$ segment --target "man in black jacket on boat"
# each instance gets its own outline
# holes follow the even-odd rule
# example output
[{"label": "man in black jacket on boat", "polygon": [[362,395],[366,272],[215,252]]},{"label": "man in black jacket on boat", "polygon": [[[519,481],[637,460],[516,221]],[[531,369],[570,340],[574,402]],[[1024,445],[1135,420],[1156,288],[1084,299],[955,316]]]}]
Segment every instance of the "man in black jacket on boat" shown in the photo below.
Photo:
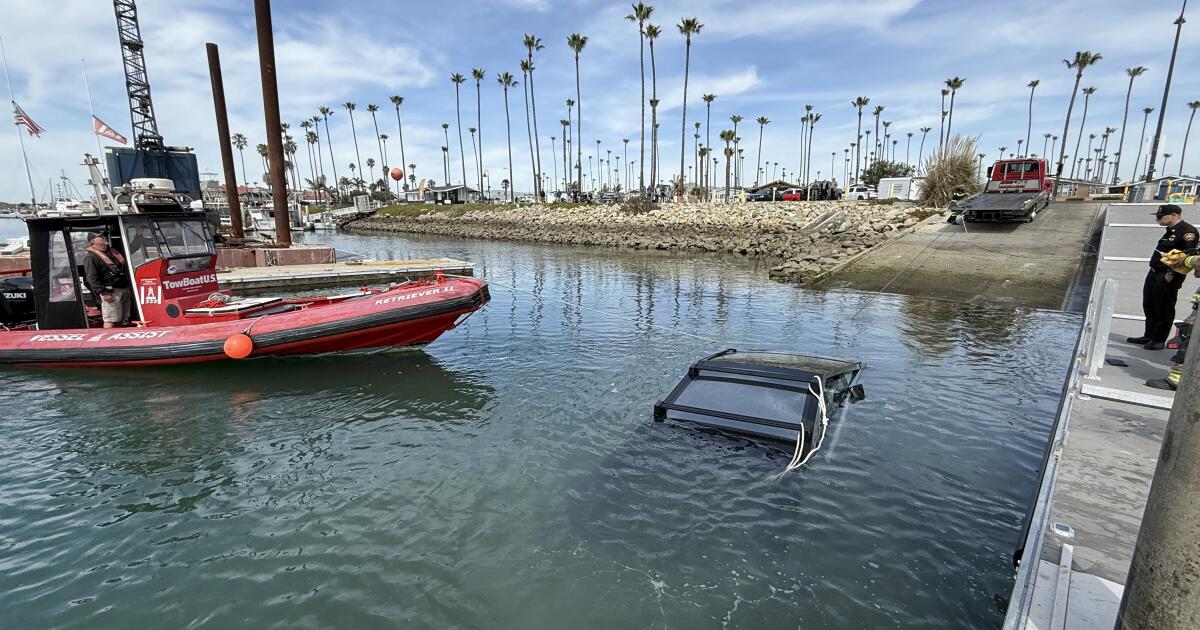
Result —
[{"label": "man in black jacket on boat", "polygon": [[98,299],[101,309],[104,329],[128,324],[130,313],[130,285],[124,259],[120,252],[110,247],[109,240],[104,233],[93,234],[84,259],[85,281],[89,289]]}]

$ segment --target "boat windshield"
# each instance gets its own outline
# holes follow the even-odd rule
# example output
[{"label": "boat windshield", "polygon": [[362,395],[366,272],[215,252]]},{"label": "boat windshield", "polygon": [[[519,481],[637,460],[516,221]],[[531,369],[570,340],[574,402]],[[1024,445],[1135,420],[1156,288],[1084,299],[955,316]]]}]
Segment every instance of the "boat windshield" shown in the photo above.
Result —
[{"label": "boat windshield", "polygon": [[135,268],[155,259],[208,256],[214,252],[212,241],[205,221],[173,218],[156,219],[144,217],[126,217],[124,221],[130,259]]}]

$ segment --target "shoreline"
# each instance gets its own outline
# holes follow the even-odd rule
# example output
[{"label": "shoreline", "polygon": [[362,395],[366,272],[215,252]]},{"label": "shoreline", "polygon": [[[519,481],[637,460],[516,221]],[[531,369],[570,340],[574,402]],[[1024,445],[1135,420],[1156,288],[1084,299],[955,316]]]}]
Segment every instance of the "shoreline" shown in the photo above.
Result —
[{"label": "shoreline", "polygon": [[907,231],[928,216],[941,211],[907,204],[875,204],[845,200],[804,202],[746,202],[730,204],[665,204],[649,212],[633,214],[616,205],[563,207],[550,205],[483,207],[462,211],[460,206],[396,207],[399,212],[363,218],[345,227],[349,232],[376,233],[411,233],[502,240],[647,249],[719,252],[766,258],[778,263],[771,267],[768,277],[803,284],[815,281],[871,249]]}]

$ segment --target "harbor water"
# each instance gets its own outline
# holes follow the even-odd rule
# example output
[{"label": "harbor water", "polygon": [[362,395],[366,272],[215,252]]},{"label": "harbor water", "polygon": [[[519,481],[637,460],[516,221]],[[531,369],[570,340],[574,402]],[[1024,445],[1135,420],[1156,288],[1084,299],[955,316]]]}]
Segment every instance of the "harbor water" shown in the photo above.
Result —
[{"label": "harbor water", "polygon": [[[766,280],[766,264],[744,258],[395,236],[309,235],[340,249],[380,258],[450,257],[476,262],[476,273],[493,281],[492,302],[423,352],[250,361],[163,369],[3,370],[0,383],[11,401],[0,431],[0,608],[11,628],[716,628],[998,628],[1012,583],[1012,559],[1080,322],[1075,315],[842,292],[821,293]],[[653,422],[652,409],[696,359],[728,347],[778,349],[864,360],[867,398],[837,412],[823,451],[798,473],[780,476],[791,448]]]}]

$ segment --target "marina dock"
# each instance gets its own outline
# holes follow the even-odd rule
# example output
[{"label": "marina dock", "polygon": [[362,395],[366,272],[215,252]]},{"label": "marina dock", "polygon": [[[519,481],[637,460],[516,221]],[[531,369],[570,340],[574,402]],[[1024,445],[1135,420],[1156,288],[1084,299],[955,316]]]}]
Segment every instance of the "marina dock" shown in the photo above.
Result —
[{"label": "marina dock", "polygon": [[217,272],[220,287],[241,295],[251,295],[262,291],[303,290],[343,286],[357,286],[404,281],[431,274],[440,269],[447,274],[464,275],[473,275],[474,267],[472,263],[446,258],[395,261],[374,261],[235,268]]},{"label": "marina dock", "polygon": [[[1114,624],[1174,396],[1172,391],[1146,387],[1145,380],[1165,378],[1174,350],[1150,351],[1124,341],[1143,334],[1141,293],[1151,249],[1162,232],[1152,215],[1158,204],[1115,204],[1107,206],[1097,267],[1084,326],[1081,333],[1025,543],[1024,561],[1019,569],[1004,628],[1109,628]],[[1179,293],[1175,321],[1183,320],[1190,311],[1189,298],[1197,283],[1190,276]],[[1196,220],[1197,206],[1184,206],[1184,220]]]}]

